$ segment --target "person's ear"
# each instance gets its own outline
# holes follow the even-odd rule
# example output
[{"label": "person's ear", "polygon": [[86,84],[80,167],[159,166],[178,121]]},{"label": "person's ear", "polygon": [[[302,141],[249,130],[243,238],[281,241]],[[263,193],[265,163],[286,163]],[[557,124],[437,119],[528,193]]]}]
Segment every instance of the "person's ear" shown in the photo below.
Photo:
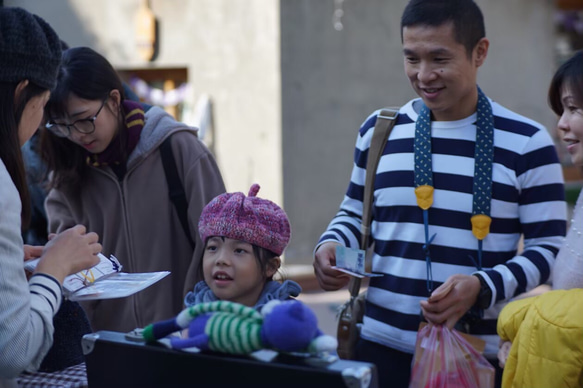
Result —
[{"label": "person's ear", "polygon": [[275,258],[271,258],[267,264],[265,274],[267,278],[271,278],[272,277],[276,274],[279,269],[281,265],[281,261],[280,257],[273,257]]},{"label": "person's ear", "polygon": [[19,101],[19,99],[21,96],[24,90],[28,85],[30,80],[26,79],[21,81],[17,84],[14,95],[14,101]]},{"label": "person's ear", "polygon": [[480,67],[484,62],[487,56],[489,47],[489,41],[487,38],[483,37],[476,45],[474,49],[474,60],[475,58],[476,67]]},{"label": "person's ear", "polygon": [[112,89],[109,95],[109,100],[112,105],[111,107],[112,111],[116,112],[120,110],[119,109],[121,104],[121,95],[118,89]]}]

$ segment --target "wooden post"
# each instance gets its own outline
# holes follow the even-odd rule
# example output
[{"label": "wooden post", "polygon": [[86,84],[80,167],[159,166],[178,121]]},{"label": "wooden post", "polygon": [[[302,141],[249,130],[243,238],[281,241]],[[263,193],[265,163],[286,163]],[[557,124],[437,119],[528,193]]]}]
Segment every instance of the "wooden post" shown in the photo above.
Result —
[{"label": "wooden post", "polygon": [[145,61],[152,61],[155,55],[156,39],[156,20],[153,12],[149,7],[149,0],[142,0],[137,12],[135,21],[136,25],[136,39],[138,55]]}]

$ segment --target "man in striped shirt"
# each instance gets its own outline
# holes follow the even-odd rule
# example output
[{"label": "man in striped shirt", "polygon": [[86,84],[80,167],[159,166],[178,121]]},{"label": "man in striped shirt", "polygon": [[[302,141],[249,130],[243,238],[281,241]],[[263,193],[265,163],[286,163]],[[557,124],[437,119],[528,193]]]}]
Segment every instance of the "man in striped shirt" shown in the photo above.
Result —
[{"label": "man in striped shirt", "polygon": [[[486,341],[485,356],[495,364],[498,342],[496,323],[499,312],[508,300],[547,281],[566,230],[566,210],[562,172],[551,137],[542,125],[509,110],[486,97],[477,85],[477,71],[486,59],[489,47],[481,11],[472,0],[411,0],[402,14],[401,25],[405,72],[419,97],[402,106],[376,171],[371,239],[374,244],[373,271],[384,276],[372,278],[368,289],[364,321],[356,352],[358,359],[375,363],[379,368],[380,386],[407,387],[417,331],[421,319],[453,328],[460,320],[466,322],[469,310],[475,319],[465,329]],[[378,110],[365,120],[357,136],[351,180],[339,210],[320,239],[315,251],[314,269],[321,287],[326,290],[336,290],[348,284],[348,276],[333,269],[336,245],[359,248],[366,162]],[[422,188],[429,188],[432,203],[423,209],[415,197]],[[485,233],[480,234],[478,219],[485,222]],[[525,247],[518,253],[521,236]]]}]

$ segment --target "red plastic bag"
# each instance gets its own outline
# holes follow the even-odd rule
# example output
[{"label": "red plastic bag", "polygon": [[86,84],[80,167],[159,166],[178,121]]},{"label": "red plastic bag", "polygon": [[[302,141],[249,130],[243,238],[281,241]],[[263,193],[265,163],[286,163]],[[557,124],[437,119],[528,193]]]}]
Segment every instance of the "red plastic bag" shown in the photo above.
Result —
[{"label": "red plastic bag", "polygon": [[493,388],[495,371],[493,366],[459,333],[455,330],[450,330],[442,325],[424,325],[418,332],[414,364],[412,370],[409,388]]}]

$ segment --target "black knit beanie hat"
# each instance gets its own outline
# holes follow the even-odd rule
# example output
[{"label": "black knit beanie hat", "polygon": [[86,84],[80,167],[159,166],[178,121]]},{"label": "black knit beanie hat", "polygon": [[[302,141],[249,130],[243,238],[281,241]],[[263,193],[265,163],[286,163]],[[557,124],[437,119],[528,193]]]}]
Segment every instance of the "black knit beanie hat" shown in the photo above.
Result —
[{"label": "black knit beanie hat", "polygon": [[60,39],[50,25],[41,18],[21,8],[15,7],[0,7],[0,82],[18,82],[25,79],[41,87],[52,90],[56,85],[58,70],[61,59],[61,46]]}]

